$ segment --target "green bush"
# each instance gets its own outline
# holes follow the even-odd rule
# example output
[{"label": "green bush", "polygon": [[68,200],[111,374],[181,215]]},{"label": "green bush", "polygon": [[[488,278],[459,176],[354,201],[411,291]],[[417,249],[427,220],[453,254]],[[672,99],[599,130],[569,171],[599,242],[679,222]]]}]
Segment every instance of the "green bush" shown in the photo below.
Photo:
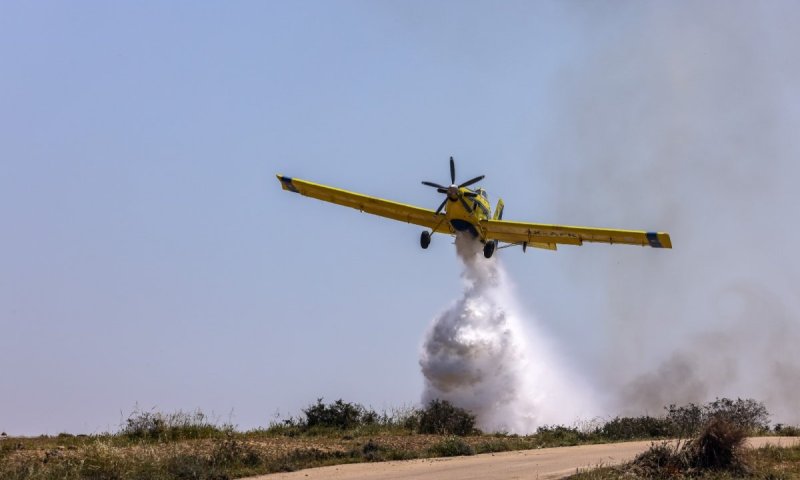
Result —
[{"label": "green bush", "polygon": [[446,435],[458,435],[462,436],[474,434],[479,432],[475,427],[475,416],[462,408],[456,407],[446,401],[437,399],[431,401],[419,414],[419,420],[418,429],[419,433]]},{"label": "green bush", "polygon": [[428,451],[431,456],[441,457],[464,456],[474,455],[475,453],[474,449],[466,442],[461,438],[457,436],[450,436],[431,446]]},{"label": "green bush", "polygon": [[370,462],[375,461],[383,461],[384,459],[383,453],[384,449],[378,444],[371,439],[361,448],[361,454],[365,460]]},{"label": "green bush", "polygon": [[305,424],[306,428],[321,427],[325,427],[343,430],[351,429],[364,424],[374,424],[377,418],[377,414],[373,411],[367,411],[362,405],[346,402],[340,399],[329,405],[324,404],[321,397],[316,404],[310,406],[303,411],[306,417]]},{"label": "green bush", "polygon": [[723,419],[737,428],[741,429],[748,433],[757,433],[769,431],[769,414],[764,404],[753,399],[740,399],[733,400],[726,398],[718,398],[702,406],[692,403],[679,407],[673,404],[667,407],[667,418],[674,426],[674,435],[687,436],[696,435],[702,428],[716,418]]},{"label": "green bush", "polygon": [[590,436],[574,427],[556,426],[545,426],[537,428],[536,439],[540,445],[553,446],[570,446],[579,444],[588,440]]},{"label": "green bush", "polygon": [[769,415],[764,403],[751,399],[744,399],[738,398],[734,401],[727,398],[718,399],[706,405],[709,420],[716,418],[724,419],[734,427],[743,430],[747,433],[764,431],[769,430]]},{"label": "green bush", "polygon": [[700,406],[693,403],[686,404],[688,405],[678,406],[672,404],[666,407],[667,413],[666,419],[673,425],[673,434],[683,437],[687,437],[696,433],[701,427],[706,420],[704,409]]},{"label": "green bush", "polygon": [[673,433],[673,425],[668,419],[645,416],[640,417],[617,417],[606,423],[600,428],[596,430],[596,434],[607,440],[628,440],[644,438],[662,438],[671,436]]},{"label": "green bush", "polygon": [[774,432],[779,435],[786,436],[800,436],[800,427],[796,426],[786,425],[780,424],[776,424],[774,428]]},{"label": "green bush", "polygon": [[304,409],[301,417],[290,417],[286,419],[272,421],[267,429],[260,429],[252,432],[272,436],[276,435],[293,437],[301,435],[343,435],[351,437],[360,436],[369,436],[385,433],[407,434],[417,431],[419,420],[419,410],[411,407],[404,407],[378,413],[359,404],[346,402],[341,399],[326,405],[320,397],[317,402]]},{"label": "green bush", "polygon": [[510,451],[514,449],[514,443],[508,439],[499,438],[483,441],[478,443],[474,449],[476,453],[490,453]]}]

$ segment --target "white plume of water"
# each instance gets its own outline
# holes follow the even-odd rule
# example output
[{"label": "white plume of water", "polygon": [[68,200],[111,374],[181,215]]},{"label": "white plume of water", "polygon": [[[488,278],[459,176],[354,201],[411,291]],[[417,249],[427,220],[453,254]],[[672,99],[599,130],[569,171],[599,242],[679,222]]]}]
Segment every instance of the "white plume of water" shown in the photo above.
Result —
[{"label": "white plume of water", "polygon": [[435,319],[424,341],[420,362],[425,379],[423,404],[435,399],[445,400],[476,415],[479,428],[485,431],[505,431],[513,433],[527,433],[544,424],[567,424],[592,413],[591,396],[557,359],[548,341],[532,322],[523,325],[513,294],[513,289],[497,257],[485,260],[480,242],[467,235],[459,235],[456,239],[457,252],[465,267],[461,277],[466,281],[463,297]]}]

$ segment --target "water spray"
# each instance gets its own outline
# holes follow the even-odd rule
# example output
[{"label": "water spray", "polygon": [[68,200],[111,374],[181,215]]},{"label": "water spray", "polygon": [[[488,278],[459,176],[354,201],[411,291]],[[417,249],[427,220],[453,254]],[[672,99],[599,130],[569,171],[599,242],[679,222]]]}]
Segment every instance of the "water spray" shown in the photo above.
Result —
[{"label": "water spray", "polygon": [[485,431],[504,431],[514,433],[529,433],[542,424],[569,423],[592,412],[590,396],[578,386],[579,382],[557,361],[545,336],[534,330],[535,324],[523,325],[513,294],[513,288],[497,258],[484,259],[481,243],[469,235],[457,235],[456,251],[464,266],[462,276],[465,285],[462,297],[433,321],[424,341],[420,362],[425,381],[423,404],[435,399],[445,400],[476,415],[479,428]]}]

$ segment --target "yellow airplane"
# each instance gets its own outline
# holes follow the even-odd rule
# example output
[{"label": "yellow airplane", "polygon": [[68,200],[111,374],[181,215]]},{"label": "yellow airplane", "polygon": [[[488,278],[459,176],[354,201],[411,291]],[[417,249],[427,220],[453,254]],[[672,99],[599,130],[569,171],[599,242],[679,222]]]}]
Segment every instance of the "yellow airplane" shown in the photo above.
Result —
[{"label": "yellow airplane", "polygon": [[468,232],[484,244],[484,256],[490,259],[497,248],[520,245],[525,252],[528,246],[556,251],[557,244],[580,245],[586,242],[648,246],[658,248],[672,248],[669,233],[555,225],[502,220],[504,204],[500,198],[492,216],[487,193],[482,187],[473,190],[468,187],[482,180],[486,176],[482,175],[456,185],[454,159],[450,156],[450,169],[451,183],[448,187],[424,180],[422,184],[435,188],[446,197],[435,211],[344,190],[277,174],[283,189],[310,197],[392,219],[422,226],[429,230],[422,231],[419,243],[424,250],[428,247],[433,233],[442,233],[454,235],[458,232]]}]

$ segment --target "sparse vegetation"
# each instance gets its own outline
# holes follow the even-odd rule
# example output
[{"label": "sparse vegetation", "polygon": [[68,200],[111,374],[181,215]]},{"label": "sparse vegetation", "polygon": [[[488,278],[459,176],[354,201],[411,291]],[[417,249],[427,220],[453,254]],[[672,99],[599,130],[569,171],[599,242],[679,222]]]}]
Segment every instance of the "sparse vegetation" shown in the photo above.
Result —
[{"label": "sparse vegetation", "polygon": [[800,436],[800,427],[796,426],[789,426],[781,424],[776,424],[773,431],[776,435],[785,436]]},{"label": "sparse vegetation", "polygon": [[640,417],[617,417],[605,423],[596,433],[605,439],[612,441],[623,441],[646,438],[666,438],[674,436],[678,433],[672,421],[667,418],[660,418],[648,416],[642,416]]},{"label": "sparse vegetation", "polygon": [[160,442],[220,437],[224,436],[233,430],[232,425],[219,425],[211,421],[202,411],[186,412],[180,411],[168,414],[150,411],[143,411],[137,408],[130,414],[119,434],[133,440],[147,440]]},{"label": "sparse vegetation", "polygon": [[570,478],[574,480],[586,480],[627,478],[631,479],[680,478],[715,479],[758,479],[797,478],[800,474],[800,447],[785,448],[767,447],[752,451],[745,450],[744,445],[748,430],[744,427],[761,428],[766,425],[752,422],[761,419],[760,408],[748,409],[744,415],[738,416],[740,409],[732,410],[738,415],[729,415],[731,402],[712,402],[715,406],[723,405],[722,414],[708,416],[705,424],[700,427],[695,437],[687,441],[670,442],[666,441],[655,443],[631,462],[620,466],[602,468],[580,473]]},{"label": "sparse vegetation", "polygon": [[697,434],[703,426],[707,425],[712,419],[725,419],[730,424],[744,431],[748,434],[763,434],[769,432],[769,414],[764,404],[751,399],[739,399],[733,400],[726,398],[717,399],[702,406],[691,403],[684,406],[671,405],[666,407],[667,413],[666,419],[673,424],[673,435],[685,437]]},{"label": "sparse vegetation", "polygon": [[571,446],[586,443],[590,443],[591,439],[598,436],[596,433],[584,432],[574,427],[559,426],[543,426],[538,428],[535,436],[542,446]]},{"label": "sparse vegetation", "polygon": [[301,436],[316,436],[339,435],[354,437],[391,433],[396,434],[408,434],[416,432],[419,424],[419,410],[412,408],[406,408],[396,409],[390,412],[378,413],[359,404],[347,402],[340,399],[330,404],[325,404],[321,398],[316,402],[303,410],[304,417],[291,417],[280,421],[272,422],[263,433],[267,435],[275,435],[292,437]]},{"label": "sparse vegetation", "polygon": [[465,456],[474,455],[476,450],[462,438],[454,435],[452,435],[443,439],[429,448],[428,452],[431,456],[438,457]]},{"label": "sparse vegetation", "polygon": [[743,458],[743,447],[746,436],[745,431],[725,417],[714,417],[703,427],[698,435],[690,441],[671,445],[667,443],[656,444],[640,455],[632,463],[630,469],[642,478],[657,478],[682,474],[691,476],[708,470],[723,471],[736,475],[746,474],[746,464]]},{"label": "sparse vegetation", "polygon": [[[719,399],[707,405],[669,406],[664,417],[621,417],[577,427],[543,426],[533,435],[484,434],[476,429],[473,414],[437,399],[422,408],[408,408],[382,413],[340,399],[328,405],[321,399],[303,410],[302,416],[274,422],[267,428],[245,432],[236,431],[231,425],[219,424],[200,412],[163,413],[136,409],[122,423],[118,432],[91,436],[62,433],[54,437],[14,438],[0,435],[0,478],[12,480],[33,479],[222,479],[335,464],[461,455],[639,439],[666,439],[687,431],[699,432],[702,422],[719,419],[704,430],[698,440],[684,443],[679,451],[669,444],[659,442],[637,461],[642,472],[687,471],[705,471],[703,465],[718,465],[717,470],[731,472],[719,466],[744,458],[738,449],[727,450],[743,432],[765,432],[767,416],[762,404],[748,400]],[[800,458],[800,451],[794,453],[775,450],[764,453],[773,462]],[[776,424],[774,433],[785,435],[798,433],[797,427]],[[758,466],[761,460],[746,459],[742,464]]]},{"label": "sparse vegetation", "polygon": [[732,471],[736,473],[744,472],[745,466],[742,456],[747,431],[734,423],[731,419],[723,417],[713,417],[703,428],[700,434],[686,445],[688,462],[691,467],[699,469],[711,469]]},{"label": "sparse vegetation", "polygon": [[[568,478],[572,480],[614,480],[622,478],[630,480],[653,479],[667,479],[726,480],[776,480],[800,478],[800,446],[786,447],[768,446],[756,449],[747,450],[742,453],[742,459],[747,466],[746,470],[741,472],[717,469],[707,469],[681,470],[675,467],[666,467],[664,462],[660,468],[656,468],[655,473],[648,476],[643,472],[652,471],[649,467],[638,473],[631,465],[593,469],[579,473]],[[671,448],[660,443],[649,451],[651,456],[650,461],[655,465],[655,460],[659,458],[663,460],[671,454]],[[654,453],[654,449],[660,450]]]}]

